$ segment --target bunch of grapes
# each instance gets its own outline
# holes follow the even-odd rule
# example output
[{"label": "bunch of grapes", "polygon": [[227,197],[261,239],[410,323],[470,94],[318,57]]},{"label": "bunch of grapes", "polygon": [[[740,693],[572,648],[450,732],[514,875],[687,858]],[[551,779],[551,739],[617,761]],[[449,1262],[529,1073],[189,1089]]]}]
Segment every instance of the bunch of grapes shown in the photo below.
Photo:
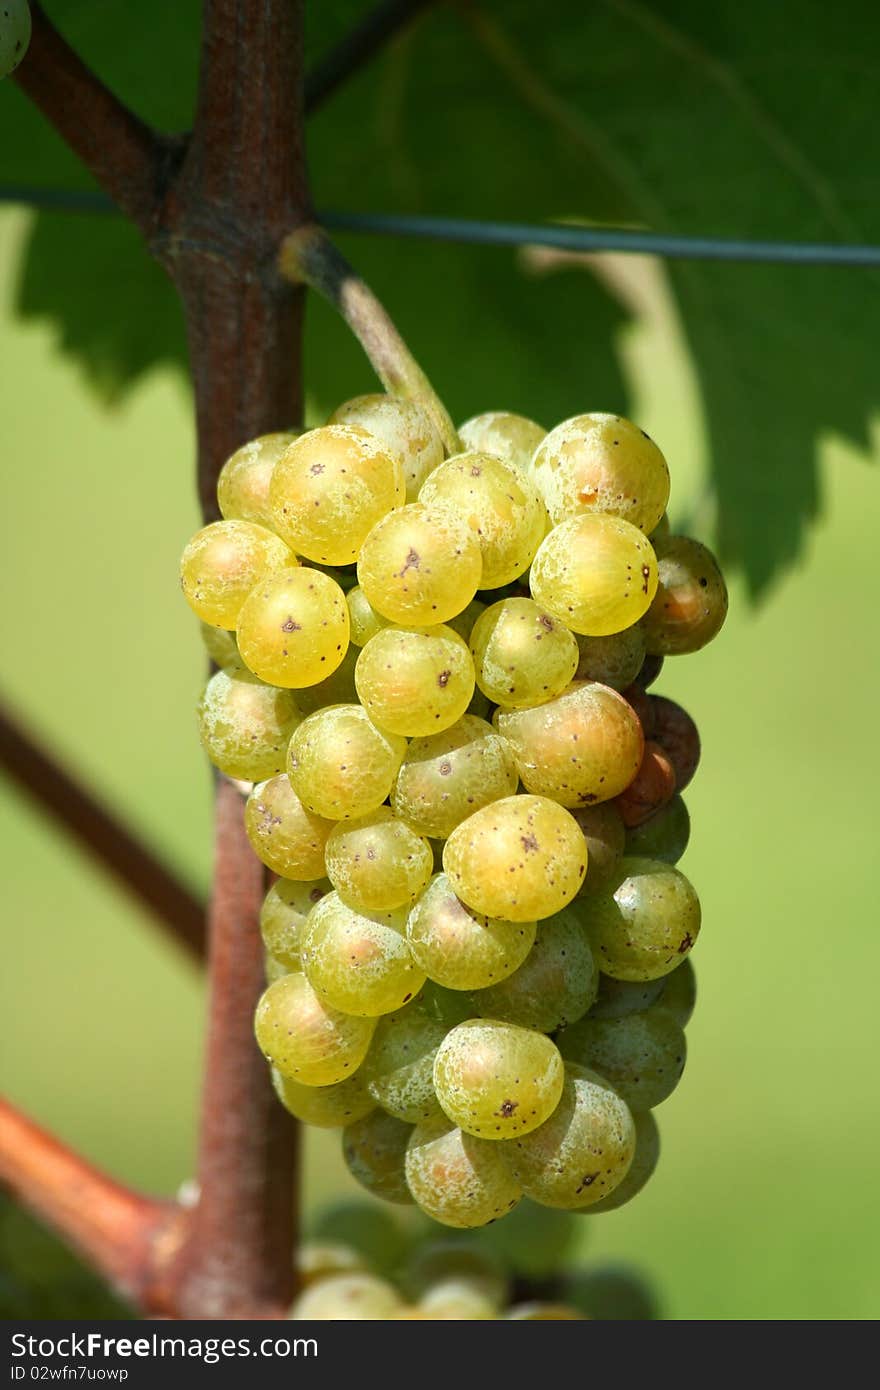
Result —
[{"label": "bunch of grapes", "polygon": [[582,414],[549,431],[518,415],[492,411],[461,426],[462,451],[448,458],[428,414],[416,402],[374,394],[347,402],[320,429],[259,438],[233,454],[218,479],[221,520],[199,531],[184,551],[181,581],[217,667],[198,706],[202,742],[219,770],[249,786],[245,825],[256,854],[276,876],[261,911],[268,985],[256,1009],[255,1031],[282,1104],[306,1124],[340,1127],[346,1164],[366,1190],[391,1202],[415,1203],[434,1220],[458,1228],[479,1227],[511,1212],[524,1195],[547,1207],[596,1212],[616,1208],[640,1191],[657,1162],[658,1134],[652,1111],[672,1092],[683,1070],[694,983],[688,956],[701,926],[698,896],[676,864],[688,841],[688,815],[681,795],[696,767],[700,741],[681,706],[648,692],[667,656],[697,651],[719,631],[728,606],[724,582],[711,552],[668,526],[669,473],[662,453],[644,432],[618,415]]}]

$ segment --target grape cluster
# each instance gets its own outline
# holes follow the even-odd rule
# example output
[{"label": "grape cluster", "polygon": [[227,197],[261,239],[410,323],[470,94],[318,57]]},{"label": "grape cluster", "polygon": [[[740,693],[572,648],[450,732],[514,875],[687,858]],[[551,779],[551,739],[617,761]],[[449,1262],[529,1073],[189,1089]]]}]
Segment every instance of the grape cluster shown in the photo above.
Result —
[{"label": "grape cluster", "polygon": [[663,454],[641,429],[614,414],[579,415],[550,431],[509,412],[486,413],[461,426],[462,451],[448,458],[426,411],[415,402],[374,394],[346,403],[321,429],[257,439],[234,454],[221,472],[217,495],[223,519],[200,530],[185,549],[180,580],[217,666],[198,705],[202,742],[218,769],[250,786],[244,819],[255,853],[276,876],[261,913],[269,984],[256,1009],[255,1030],[282,1105],[307,1124],[341,1128],[345,1163],[366,1190],[391,1202],[414,1202],[434,1220],[459,1229],[481,1226],[509,1213],[524,1195],[550,1208],[607,1211],[632,1198],[657,1162],[658,1132],[652,1113],[681,1077],[694,984],[688,955],[700,929],[700,901],[676,863],[688,842],[688,814],[681,796],[699,760],[698,732],[682,707],[649,691],[666,657],[698,650],[720,630],[728,606],[724,581],[709,550],[668,527],[669,474]]}]

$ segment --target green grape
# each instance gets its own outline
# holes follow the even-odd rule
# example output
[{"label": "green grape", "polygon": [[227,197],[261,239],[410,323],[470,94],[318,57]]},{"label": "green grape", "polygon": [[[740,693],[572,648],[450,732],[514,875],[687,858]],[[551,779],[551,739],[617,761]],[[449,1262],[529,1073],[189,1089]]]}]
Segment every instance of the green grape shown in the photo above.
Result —
[{"label": "green grape", "polygon": [[385,618],[373,608],[360,585],[356,585],[346,594],[346,601],[349,609],[350,625],[350,640],[352,645],[361,648],[376,632],[389,625],[389,620]]},{"label": "green grape", "polygon": [[413,1200],[406,1183],[405,1168],[406,1147],[414,1127],[383,1111],[374,1110],[346,1127],[342,1137],[342,1147],[345,1163],[353,1178],[371,1194],[390,1202],[408,1204]]},{"label": "green grape", "polygon": [[449,728],[464,714],[474,690],[473,662],[466,644],[451,628],[440,625],[407,629],[391,626],[375,634],[361,651],[356,668],[356,686],[360,700],[373,722],[388,732],[408,737],[423,736]]},{"label": "green grape", "polygon": [[406,749],[405,739],[377,728],[361,706],[353,703],[332,706],[314,712],[303,721],[290,741],[288,771],[292,783],[305,804],[315,812],[335,820],[356,819],[378,808],[388,796]]},{"label": "green grape", "polygon": [[564,1304],[544,1303],[535,1301],[513,1305],[505,1315],[505,1320],[584,1320],[583,1315],[574,1308]]},{"label": "green grape", "polygon": [[669,539],[672,533],[668,515],[665,511],[657,524],[650,533],[649,537],[655,546],[664,542]]},{"label": "green grape", "polygon": [[634,1158],[626,1175],[620,1184],[606,1197],[586,1209],[586,1214],[591,1215],[615,1210],[626,1204],[642,1190],[656,1169],[660,1151],[660,1134],[655,1118],[650,1110],[633,1112],[636,1135]]},{"label": "green grape", "polygon": [[555,1110],[562,1092],[564,1069],[560,1053],[551,1039],[538,1032],[496,1019],[471,1019],[451,1029],[438,1050],[434,1064],[434,1084],[438,1099],[448,1118],[467,1133],[486,1140],[501,1141],[530,1132],[545,1121]]},{"label": "green grape", "polygon": [[261,1051],[282,1075],[312,1086],[327,1086],[341,1081],[354,1074],[366,1055],[375,1027],[375,1019],[348,1016],[323,1002],[303,974],[291,973],[269,985],[258,1002],[255,1017],[255,1035]]},{"label": "green grape", "polygon": [[223,518],[244,519],[274,531],[274,520],[269,501],[270,482],[275,465],[287,448],[299,436],[291,432],[276,432],[257,437],[236,450],[221,468],[217,484],[217,500]]},{"label": "green grape", "polygon": [[552,1115],[536,1129],[501,1146],[502,1158],[525,1194],[543,1205],[571,1210],[589,1206],[609,1194],[625,1177],[634,1156],[636,1130],[628,1106],[602,1076],[569,1062],[565,1066],[561,1098]]},{"label": "green grape", "polygon": [[504,921],[538,921],[561,910],[575,895],[586,873],[586,842],[574,818],[554,801],[538,796],[516,795],[502,799],[473,813],[450,834],[444,850],[443,864],[454,893],[475,911]]},{"label": "green grape", "polygon": [[361,544],[373,525],[391,509],[403,505],[406,496],[401,458],[388,452],[364,429],[346,425],[330,425],[305,433],[287,449],[275,466],[270,487],[270,503],[276,531],[299,553],[322,564],[343,565],[356,561]]},{"label": "green grape", "polygon": [[293,1321],[340,1320],[387,1320],[393,1318],[401,1305],[400,1297],[393,1285],[373,1274],[354,1272],[328,1277],[310,1285],[298,1296],[291,1309],[289,1316]]},{"label": "green grape", "polygon": [[185,547],[181,560],[180,579],[184,595],[191,608],[203,622],[225,629],[237,629],[245,600],[259,582],[275,572],[286,574],[299,568],[297,558],[281,539],[265,528],[243,520],[225,520],[212,523],[198,532]]},{"label": "green grape", "polygon": [[360,1254],[365,1260],[369,1268],[384,1275],[397,1269],[406,1252],[408,1245],[406,1229],[400,1219],[402,1214],[398,1210],[356,1198],[338,1201],[320,1211],[310,1223],[309,1234],[315,1241],[341,1243]]},{"label": "green grape", "polygon": [[457,990],[479,989],[512,974],[526,958],[535,939],[536,926],[535,922],[515,922],[493,919],[468,909],[454,893],[445,872],[436,875],[410,912],[407,922],[407,937],[414,957],[431,980],[446,988]]},{"label": "green grape", "polygon": [[445,1031],[458,1024],[472,1017],[473,1012],[468,998],[464,993],[446,988],[428,979],[418,998],[419,1006],[433,1019],[444,1024]]},{"label": "green grape", "polygon": [[624,854],[626,841],[626,828],[614,802],[603,802],[590,806],[584,806],[573,809],[572,813],[584,836],[588,849],[587,874],[577,896],[589,894],[602,885]]},{"label": "green grape", "polygon": [[367,1089],[362,1066],[354,1075],[334,1084],[323,1086],[306,1085],[289,1077],[283,1076],[276,1068],[272,1068],[272,1083],[279,1100],[286,1110],[303,1123],[323,1128],[342,1128],[361,1119],[375,1108],[375,1101]]},{"label": "green grape", "polygon": [[296,701],[301,713],[306,716],[320,709],[341,704],[357,704],[357,694],[354,681],[354,674],[359,650],[350,644],[340,665],[328,676],[314,685],[297,690]]},{"label": "green grape", "polygon": [[672,536],[661,542],[658,554],[658,585],[644,622],[647,652],[658,655],[688,654],[699,650],[715,637],[723,625],[728,610],[728,596],[725,582],[715,558],[709,549],[695,540],[685,536]]},{"label": "green grape", "polygon": [[482,556],[481,589],[494,589],[509,584],[528,569],[544,536],[546,523],[544,507],[531,481],[518,467],[488,453],[473,451],[457,455],[438,466],[422,486],[418,499],[424,503],[445,505],[466,521],[478,540]]},{"label": "green grape", "polygon": [[360,1252],[344,1244],[339,1243],[308,1241],[300,1245],[295,1252],[295,1263],[300,1286],[305,1289],[335,1275],[368,1272],[368,1266]]},{"label": "green grape", "polygon": [[499,1147],[463,1132],[444,1117],[440,1116],[418,1125],[411,1135],[406,1156],[406,1179],[415,1203],[430,1217],[441,1224],[461,1229],[467,1229],[482,1226],[504,1215],[515,1207],[521,1195],[520,1188],[499,1156]]},{"label": "green grape", "polygon": [[451,1278],[446,1281],[442,1281],[427,1291],[419,1301],[418,1308],[421,1316],[437,1320],[494,1320],[498,1315],[498,1306],[467,1281]]},{"label": "green grape", "polygon": [[553,698],[570,683],[577,667],[578,653],[576,640],[570,632],[529,598],[508,598],[489,607],[475,623],[470,639],[470,647],[474,662],[477,685],[491,701],[509,708],[535,705]]},{"label": "green grape", "polygon": [[349,644],[349,616],[344,593],[333,580],[316,569],[301,567],[265,579],[256,585],[241,608],[237,632],[239,649],[246,666],[263,680],[284,688],[295,688],[313,685],[324,679],[341,664]]},{"label": "green grape", "polygon": [[245,829],[252,847],[260,860],[274,872],[285,878],[311,884],[325,874],[325,846],[333,826],[331,822],[315,815],[304,806],[285,773],[255,785],[245,807]]},{"label": "green grape", "polygon": [[417,1246],[411,1253],[401,1273],[400,1284],[405,1293],[429,1308],[453,1289],[472,1292],[496,1311],[506,1302],[510,1292],[509,1281],[503,1260],[473,1238],[464,1237],[433,1241]]},{"label": "green grape", "polygon": [[270,887],[264,900],[260,914],[260,929],[265,948],[275,960],[286,966],[288,971],[302,971],[301,942],[304,925],[310,911],[333,886],[325,877],[315,881],[298,881],[281,878]]},{"label": "green grape", "polygon": [[444,458],[443,443],[425,410],[417,402],[379,393],[358,396],[344,403],[333,412],[328,423],[352,425],[364,429],[380,443],[388,453],[400,458],[404,473],[407,501],[414,501],[425,478]]},{"label": "green grape", "polygon": [[599,1019],[616,1019],[646,1010],[659,1000],[664,990],[668,976],[656,980],[636,981],[618,980],[600,973],[597,996],[589,1012],[589,1017]]},{"label": "green grape", "polygon": [[690,820],[686,805],[680,795],[676,794],[647,820],[635,827],[626,830],[626,855],[662,860],[671,864],[677,863],[684,853],[690,837]]},{"label": "green grape", "polygon": [[583,1018],[565,1032],[558,1044],[564,1058],[602,1074],[633,1110],[653,1109],[671,1095],[681,1076],[686,1062],[686,1042],[684,1032],[673,1017],[659,1006],[647,1010],[609,1019]]},{"label": "green grape", "polygon": [[481,581],[482,563],[479,541],[467,523],[446,507],[416,502],[391,512],[376,523],[362,544],[357,569],[359,584],[372,607],[387,620],[404,625],[435,625],[455,616],[472,601]]},{"label": "green grape", "polygon": [[575,1239],[581,1237],[575,1218],[571,1213],[538,1205],[526,1197],[503,1222],[496,1223],[483,1234],[481,1249],[491,1248],[516,1275],[532,1280],[541,1280],[555,1277],[560,1269],[568,1264]]},{"label": "green grape", "polygon": [[306,973],[312,986],[333,1008],[358,1017],[374,1017],[397,1010],[415,996],[425,982],[425,976],[413,959],[404,932],[406,914],[401,911],[365,914],[348,908],[334,891],[322,898],[312,911],[303,932],[302,951]]},{"label": "green grape", "polygon": [[576,515],[608,514],[622,518],[648,534],[656,527],[665,510],[670,490],[669,469],[661,452],[645,432],[621,416],[591,412],[569,419],[552,429],[536,450],[529,469],[554,524]]},{"label": "green grape", "polygon": [[31,39],[32,26],[30,10],[27,0],[4,0],[3,10],[0,16],[0,78],[6,77],[14,71],[25,56]]},{"label": "green grape", "polygon": [[446,625],[452,628],[465,642],[469,641],[472,630],[478,619],[486,609],[486,605],[478,599],[474,599],[459,613],[448,619]]},{"label": "green grape", "polygon": [[477,809],[515,793],[519,780],[512,752],[508,744],[485,720],[466,714],[454,724],[439,733],[412,740],[398,772],[391,799],[395,814],[405,819],[418,833],[441,839],[447,838],[457,826]]},{"label": "green grape", "polygon": [[478,1015],[511,1023],[549,1033],[573,1023],[582,1017],[595,999],[598,974],[583,926],[572,913],[566,910],[540,923],[532,949],[518,969],[500,982],[472,993],[473,1008]]},{"label": "green grape", "polygon": [[594,681],[624,692],[636,679],[645,661],[645,639],[642,627],[638,624],[606,636],[589,636],[579,635],[576,639],[579,655],[578,664],[575,675],[578,680]]},{"label": "green grape", "polygon": [[609,636],[632,626],[647,613],[657,589],[657,563],[651,545],[642,533],[622,519],[600,513],[575,517],[556,525],[543,540],[531,566],[530,585],[533,599],[578,635]]},{"label": "green grape", "polygon": [[691,949],[699,933],[701,916],[699,900],[689,880],[674,867],[661,861],[636,857],[624,857],[603,889],[589,897],[578,900],[577,908],[587,928],[594,954],[602,972],[618,979],[632,981],[651,980],[669,974]]},{"label": "green grape", "polygon": [[242,668],[242,663],[234,632],[200,621],[199,626],[203,644],[209,656],[218,668],[233,667]]},{"label": "green grape", "polygon": [[441,1112],[433,1087],[433,1064],[437,1049],[448,1031],[449,1025],[434,1018],[420,996],[402,1009],[386,1015],[379,1020],[370,1049],[362,1069],[371,1097],[385,1112],[411,1124],[418,1123]]},{"label": "green grape", "polygon": [[629,1320],[638,1321],[653,1320],[659,1317],[655,1293],[642,1274],[627,1267],[610,1265],[591,1270],[577,1271],[566,1279],[564,1293],[573,1305],[580,1309],[586,1318],[600,1321],[615,1320]]},{"label": "green grape", "polygon": [[284,770],[288,741],[301,720],[292,694],[267,685],[245,670],[231,668],[216,672],[208,681],[198,704],[197,713],[201,743],[210,760],[229,777],[249,781],[261,781]]},{"label": "green grape", "polygon": [[416,833],[388,807],[381,806],[364,817],[339,823],[329,837],[326,850],[327,874],[344,903],[359,912],[384,911],[409,906],[423,890],[431,877],[434,857],[428,841]]},{"label": "green grape", "polygon": [[531,419],[511,412],[501,411],[488,411],[472,417],[459,427],[458,434],[466,450],[482,452],[497,456],[525,472],[528,468],[535,451],[546,435],[546,430]]},{"label": "green grape", "polygon": [[519,774],[526,790],[571,807],[603,802],[619,795],[632,781],[641,766],[645,742],[639,720],[628,702],[611,688],[593,683],[575,685],[554,699],[530,709],[497,711],[494,723],[512,748]]},{"label": "green grape", "polygon": [[278,959],[268,952],[264,952],[264,970],[265,980],[267,984],[273,983],[285,975],[293,972],[291,967],[285,962]]},{"label": "green grape", "polygon": [[691,959],[687,958],[662,980],[663,989],[658,1001],[658,1007],[672,1015],[681,1028],[685,1028],[692,1017],[696,1001],[696,977]]}]

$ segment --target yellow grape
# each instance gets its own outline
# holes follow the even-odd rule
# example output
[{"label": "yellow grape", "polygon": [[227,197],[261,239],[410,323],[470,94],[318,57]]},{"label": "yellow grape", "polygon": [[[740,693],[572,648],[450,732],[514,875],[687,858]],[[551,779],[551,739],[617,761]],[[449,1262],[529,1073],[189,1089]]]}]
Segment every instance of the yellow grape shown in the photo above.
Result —
[{"label": "yellow grape", "polygon": [[434,1061],[434,1085],[438,1100],[449,1119],[467,1133],[486,1140],[500,1141],[523,1135],[538,1127],[554,1112],[562,1094],[564,1075],[563,1061],[555,1043],[541,1032],[489,1018],[474,1018],[452,1028],[439,1048]]},{"label": "yellow grape", "polygon": [[533,599],[576,633],[591,636],[607,636],[633,626],[649,609],[657,588],[657,561],[649,541],[636,527],[618,517],[600,514],[576,516],[553,527],[542,543],[531,567],[530,583]]},{"label": "yellow grape", "polygon": [[464,1133],[441,1115],[418,1125],[410,1137],[405,1160],[406,1179],[415,1202],[430,1217],[444,1225],[461,1229],[480,1227],[505,1215],[515,1207],[521,1196],[521,1190],[498,1153],[500,1147]]},{"label": "yellow grape", "polygon": [[416,995],[425,983],[425,975],[416,964],[405,937],[406,912],[361,913],[347,907],[335,892],[327,895],[315,906],[304,928],[302,954],[307,977],[320,996],[335,1008],[357,1017],[376,1017],[399,1009]]},{"label": "yellow grape", "polygon": [[382,1321],[394,1319],[403,1307],[399,1294],[391,1284],[371,1273],[352,1272],[332,1276],[311,1284],[296,1298],[289,1315],[290,1319],[310,1322],[317,1320],[375,1320]]},{"label": "yellow grape", "polygon": [[275,962],[286,967],[287,971],[302,971],[301,940],[304,926],[309,913],[315,905],[333,887],[325,877],[315,881],[296,881],[280,877],[270,888],[264,900],[260,915],[260,929],[265,948]]},{"label": "yellow grape", "polygon": [[335,705],[357,703],[357,695],[354,679],[355,666],[359,652],[357,648],[350,644],[342,661],[331,674],[315,684],[308,687],[297,689],[296,700],[301,713],[306,716],[318,710]]},{"label": "yellow grape", "polygon": [[528,467],[534,453],[546,434],[546,430],[531,419],[511,412],[501,411],[489,411],[470,418],[457,431],[466,451],[479,451],[497,456],[525,471]]},{"label": "yellow grape", "polygon": [[514,921],[538,921],[561,910],[576,894],[586,872],[587,850],[583,834],[571,814],[555,801],[533,795],[515,795],[498,801],[475,812],[452,832],[444,848],[443,865],[454,892],[472,909],[492,917]]},{"label": "yellow grape", "polygon": [[451,727],[464,713],[474,692],[473,663],[467,645],[450,627],[440,626],[411,628],[390,627],[381,630],[369,640],[358,658],[355,679],[359,697],[373,722],[390,733],[410,737],[424,736]]},{"label": "yellow grape", "polygon": [[265,528],[245,520],[225,520],[212,523],[201,530],[187,544],[181,559],[180,577],[183,593],[191,608],[203,622],[225,629],[237,629],[242,605],[259,580],[276,571],[286,572],[298,565],[297,557],[280,538]]},{"label": "yellow grape", "polygon": [[[369,1267],[363,1255],[359,1250],[340,1242],[308,1240],[300,1244],[295,1254],[295,1264],[301,1287],[308,1288],[328,1278],[343,1274],[367,1272]],[[314,1092],[321,1088],[309,1088]]]},{"label": "yellow grape", "polygon": [[242,667],[242,663],[234,632],[200,621],[199,625],[201,637],[205,648],[212,661],[220,668],[229,667]]},{"label": "yellow grape", "polygon": [[484,720],[467,713],[453,725],[439,733],[411,740],[398,773],[391,797],[394,812],[422,835],[445,839],[458,824],[480,807],[515,793],[518,785],[518,776],[512,752],[507,742]]},{"label": "yellow grape", "polygon": [[406,750],[405,738],[378,729],[360,704],[338,704],[316,711],[303,720],[289,744],[288,770],[292,783],[305,805],[318,814],[334,820],[346,820],[361,817],[378,808],[387,798]]},{"label": "yellow grape", "polygon": [[351,644],[360,648],[378,631],[389,625],[389,621],[374,609],[360,585],[356,585],[346,594],[346,601],[349,609],[350,623],[350,636]]},{"label": "yellow grape", "polygon": [[201,743],[209,758],[226,776],[247,781],[261,781],[283,771],[290,737],[300,722],[300,715],[291,692],[274,689],[244,669],[229,668],[217,672],[209,679],[198,704],[197,713]]},{"label": "yellow grape", "polygon": [[726,585],[715,557],[707,547],[689,537],[671,536],[659,542],[658,559],[659,585],[644,622],[647,650],[654,655],[686,654],[699,650],[716,636],[726,618],[728,601]]},{"label": "yellow grape", "polygon": [[245,664],[260,678],[280,687],[295,688],[313,685],[329,676],[343,661],[349,642],[349,616],[344,593],[333,579],[315,569],[302,567],[261,580],[241,607],[237,633],[239,649]]},{"label": "yellow grape", "polygon": [[646,651],[644,631],[640,623],[616,633],[597,637],[578,635],[576,639],[579,657],[575,678],[579,680],[590,680],[623,691],[635,681],[643,665]]},{"label": "yellow grape", "polygon": [[303,974],[291,972],[269,985],[258,1002],[255,1017],[255,1036],[261,1051],[282,1075],[311,1086],[328,1086],[342,1081],[354,1074],[366,1055],[375,1027],[375,1019],[346,1015],[323,1002]]},{"label": "yellow grape", "polygon": [[298,436],[292,432],[278,432],[264,435],[251,440],[234,452],[222,467],[217,481],[217,500],[223,517],[242,519],[274,530],[274,521],[269,502],[269,487],[275,465],[285,450]]},{"label": "yellow grape", "polygon": [[413,1130],[413,1126],[381,1110],[373,1109],[370,1113],[346,1126],[342,1138],[343,1157],[351,1176],[363,1187],[374,1196],[393,1203],[410,1204],[413,1200],[406,1182],[405,1169],[405,1158],[408,1141]]},{"label": "yellow grape", "polygon": [[325,876],[325,845],[334,825],[309,811],[299,799],[286,774],[281,774],[255,786],[247,802],[245,810],[245,830],[255,853],[272,871],[286,878],[308,883]]},{"label": "yellow grape", "polygon": [[510,1277],[505,1262],[482,1242],[450,1238],[418,1243],[410,1253],[400,1277],[400,1285],[408,1296],[418,1300],[424,1308],[444,1299],[453,1289],[482,1299],[491,1311],[497,1311],[507,1302],[510,1292]]},{"label": "yellow grape", "polygon": [[414,958],[432,981],[446,988],[457,990],[479,990],[510,975],[522,965],[534,943],[536,930],[535,922],[511,922],[491,918],[469,909],[453,892],[446,873],[436,875],[410,912],[406,925],[407,936]]},{"label": "yellow grape", "polygon": [[574,515],[604,513],[624,518],[647,534],[655,528],[664,513],[670,490],[669,470],[662,453],[643,430],[620,416],[592,412],[566,420],[552,430],[535,451],[530,471],[554,524]]},{"label": "yellow grape", "polygon": [[477,685],[492,702],[511,708],[534,705],[553,698],[571,682],[578,665],[578,644],[572,633],[530,599],[522,597],[502,600],[486,609],[473,626],[469,643],[474,662]]},{"label": "yellow grape", "polygon": [[300,554],[323,564],[342,565],[354,562],[365,536],[383,515],[406,500],[402,465],[398,456],[392,456],[366,430],[346,425],[330,425],[306,433],[289,446],[274,468],[270,489],[270,502],[276,531]]},{"label": "yellow grape", "polygon": [[612,799],[625,789],[637,774],[644,752],[644,736],[637,714],[622,696],[608,687],[592,683],[577,684],[550,702],[527,709],[497,711],[495,720],[499,733],[510,743],[525,790],[552,799],[572,808]]},{"label": "yellow grape", "polygon": [[642,1190],[656,1169],[660,1151],[660,1133],[652,1111],[633,1111],[636,1135],[634,1156],[625,1177],[609,1194],[586,1209],[588,1216],[618,1209],[627,1203]]},{"label": "yellow grape", "polygon": [[701,923],[700,902],[690,882],[678,869],[663,861],[625,856],[598,892],[578,900],[577,911],[586,927],[599,968],[605,974],[624,981],[654,980],[671,973],[690,951],[697,938]]},{"label": "yellow grape", "polygon": [[432,472],[420,491],[419,500],[432,506],[439,503],[449,507],[468,524],[478,539],[482,555],[481,589],[494,589],[510,583],[528,569],[545,533],[546,513],[533,484],[517,466],[485,452],[466,452],[448,459]]},{"label": "yellow grape", "polygon": [[414,501],[425,478],[444,458],[443,443],[425,410],[416,402],[380,393],[357,396],[338,407],[330,417],[329,423],[352,425],[366,430],[390,453],[400,458],[404,473],[407,501]]},{"label": "yellow grape", "polygon": [[327,874],[344,903],[360,912],[385,911],[410,905],[422,891],[430,879],[433,865],[433,854],[428,840],[415,832],[388,807],[381,806],[366,816],[338,823],[327,841],[326,854]]},{"label": "yellow grape", "polygon": [[359,583],[370,604],[380,615],[399,625],[439,624],[461,612],[473,599],[480,584],[483,567],[479,541],[467,523],[445,506],[430,506],[420,501],[390,512],[373,527],[361,546],[357,569]]},{"label": "yellow grape", "polygon": [[282,1105],[301,1122],[323,1128],[342,1128],[360,1119],[375,1108],[375,1102],[367,1089],[361,1068],[352,1076],[328,1086],[306,1085],[282,1074],[272,1067],[272,1084]]}]

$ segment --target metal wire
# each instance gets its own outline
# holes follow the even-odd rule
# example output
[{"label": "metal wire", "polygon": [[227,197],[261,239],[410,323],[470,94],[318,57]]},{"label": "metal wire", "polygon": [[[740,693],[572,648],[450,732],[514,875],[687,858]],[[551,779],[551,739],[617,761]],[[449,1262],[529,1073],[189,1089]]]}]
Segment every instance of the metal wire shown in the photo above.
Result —
[{"label": "metal wire", "polygon": [[[786,242],[662,234],[625,229],[588,227],[559,224],[526,224],[412,215],[327,212],[320,217],[327,229],[353,233],[494,246],[544,246],[572,252],[617,252],[654,255],[668,259],[713,260],[727,262],[780,263],[799,265],[824,265],[857,268],[880,267],[880,246],[852,244]],[[0,203],[18,203],[47,210],[92,213],[115,213],[114,204],[101,192],[60,190],[9,185],[0,187]]]}]

